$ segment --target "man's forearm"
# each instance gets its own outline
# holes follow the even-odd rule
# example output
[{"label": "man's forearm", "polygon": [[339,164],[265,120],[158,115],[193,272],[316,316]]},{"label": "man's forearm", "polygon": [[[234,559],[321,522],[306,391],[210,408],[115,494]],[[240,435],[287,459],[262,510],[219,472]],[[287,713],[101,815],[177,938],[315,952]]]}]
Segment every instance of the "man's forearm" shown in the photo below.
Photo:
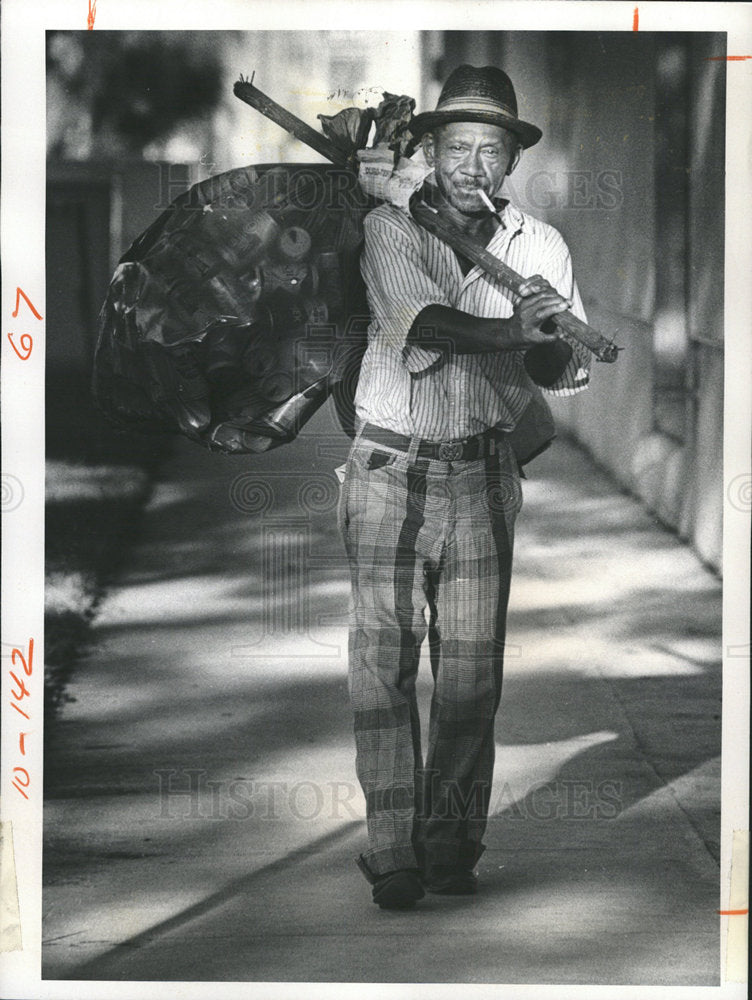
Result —
[{"label": "man's forearm", "polygon": [[445,305],[433,304],[423,308],[414,321],[407,336],[407,343],[448,354],[477,353],[519,349],[519,345],[508,343],[508,320],[493,318],[480,318]]},{"label": "man's forearm", "polygon": [[407,343],[439,351],[445,354],[464,354],[518,350],[526,351],[525,366],[534,382],[544,387],[552,386],[563,374],[572,356],[572,348],[565,340],[557,338],[540,343],[525,342],[510,319],[476,317],[457,309],[439,304],[424,307],[415,319],[408,334]]}]

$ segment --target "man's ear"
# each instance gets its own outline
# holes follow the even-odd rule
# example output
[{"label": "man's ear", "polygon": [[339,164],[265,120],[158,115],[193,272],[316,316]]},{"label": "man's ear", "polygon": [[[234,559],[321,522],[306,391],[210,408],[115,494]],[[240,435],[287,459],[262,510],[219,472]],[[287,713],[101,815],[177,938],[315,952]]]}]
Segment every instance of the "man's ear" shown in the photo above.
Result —
[{"label": "man's ear", "polygon": [[523,148],[521,144],[518,143],[514,154],[507,169],[506,174],[507,176],[512,174],[512,173],[518,164],[520,160]]},{"label": "man's ear", "polygon": [[435,166],[435,137],[433,133],[425,133],[422,139],[422,145],[426,161],[431,166]]}]

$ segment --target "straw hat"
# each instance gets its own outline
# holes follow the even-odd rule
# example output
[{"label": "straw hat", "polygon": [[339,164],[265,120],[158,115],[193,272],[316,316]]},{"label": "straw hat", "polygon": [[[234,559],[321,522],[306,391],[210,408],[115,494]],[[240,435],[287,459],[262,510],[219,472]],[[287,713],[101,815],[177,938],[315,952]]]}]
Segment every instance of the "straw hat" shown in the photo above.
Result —
[{"label": "straw hat", "polygon": [[435,111],[419,114],[411,120],[409,128],[415,139],[441,125],[453,122],[478,122],[500,126],[515,133],[525,149],[538,142],[542,135],[541,129],[517,118],[517,102],[513,84],[505,72],[493,66],[475,67],[466,64],[459,67],[452,72],[444,85]]}]

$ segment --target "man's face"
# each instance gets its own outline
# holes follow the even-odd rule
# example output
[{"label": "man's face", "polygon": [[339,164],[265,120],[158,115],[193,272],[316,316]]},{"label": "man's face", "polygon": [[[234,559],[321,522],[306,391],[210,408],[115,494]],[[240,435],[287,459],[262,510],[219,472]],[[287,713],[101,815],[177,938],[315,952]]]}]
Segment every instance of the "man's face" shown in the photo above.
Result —
[{"label": "man's face", "polygon": [[434,166],[437,185],[448,202],[457,210],[464,213],[474,213],[486,207],[477,192],[481,187],[490,198],[496,195],[507,173],[511,173],[519,159],[520,150],[518,140],[513,133],[498,126],[472,122],[443,125],[425,138],[424,149],[427,161]]}]

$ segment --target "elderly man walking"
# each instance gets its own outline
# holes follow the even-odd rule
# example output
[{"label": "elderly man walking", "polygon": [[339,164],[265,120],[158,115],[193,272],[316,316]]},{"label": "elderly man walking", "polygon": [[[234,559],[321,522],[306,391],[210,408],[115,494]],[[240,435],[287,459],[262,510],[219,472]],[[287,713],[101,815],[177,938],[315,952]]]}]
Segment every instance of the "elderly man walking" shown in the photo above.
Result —
[{"label": "elderly man walking", "polygon": [[[386,203],[366,216],[362,264],[372,318],[356,396],[357,433],[348,458],[338,518],[352,572],[349,679],[357,751],[356,768],[366,799],[368,847],[357,863],[371,884],[374,901],[383,908],[409,908],[428,891],[449,894],[474,893],[489,808],[494,762],[494,720],[499,705],[515,519],[522,505],[519,470],[511,436],[533,396],[530,374],[550,391],[569,395],[588,384],[589,353],[573,341],[546,332],[546,321],[566,308],[585,319],[566,244],[556,230],[523,212],[501,197],[502,182],[518,163],[522,151],[540,140],[541,130],[519,118],[513,84],[500,68],[461,66],[447,79],[435,111],[416,116],[410,127],[433,170],[420,194],[442,217],[528,279],[518,297],[422,227],[407,212]],[[425,761],[415,691],[421,648],[426,638],[434,682]]]}]

